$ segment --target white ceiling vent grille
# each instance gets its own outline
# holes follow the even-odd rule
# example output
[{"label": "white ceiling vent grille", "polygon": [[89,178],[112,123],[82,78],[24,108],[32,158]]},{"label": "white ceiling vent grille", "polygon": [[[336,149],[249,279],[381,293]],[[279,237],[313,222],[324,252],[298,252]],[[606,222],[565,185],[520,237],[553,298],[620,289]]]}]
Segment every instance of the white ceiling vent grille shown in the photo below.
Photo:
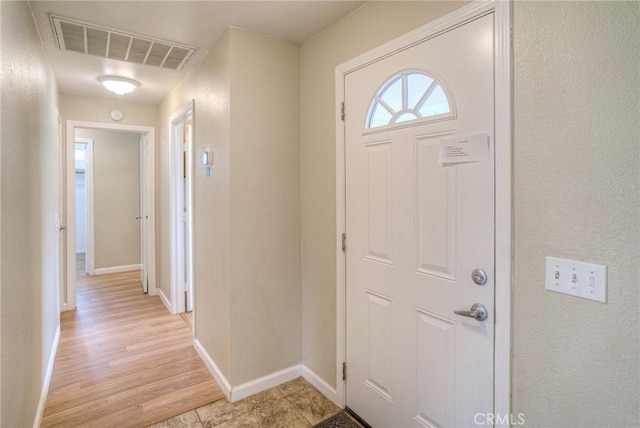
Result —
[{"label": "white ceiling vent grille", "polygon": [[181,44],[134,34],[86,23],[72,19],[51,15],[51,20],[59,49],[66,50],[135,63],[150,65],[180,71],[192,55],[196,52],[197,48]]}]

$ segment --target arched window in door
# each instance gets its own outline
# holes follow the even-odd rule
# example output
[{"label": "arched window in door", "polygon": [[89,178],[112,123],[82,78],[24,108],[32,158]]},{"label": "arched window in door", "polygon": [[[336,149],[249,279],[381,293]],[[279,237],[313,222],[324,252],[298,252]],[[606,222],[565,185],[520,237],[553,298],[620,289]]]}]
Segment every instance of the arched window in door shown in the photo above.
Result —
[{"label": "arched window in door", "polygon": [[454,116],[454,111],[452,99],[445,87],[433,77],[422,71],[405,71],[394,76],[384,83],[371,102],[366,122],[366,128],[371,129],[410,121],[426,119],[427,118],[431,120]]}]

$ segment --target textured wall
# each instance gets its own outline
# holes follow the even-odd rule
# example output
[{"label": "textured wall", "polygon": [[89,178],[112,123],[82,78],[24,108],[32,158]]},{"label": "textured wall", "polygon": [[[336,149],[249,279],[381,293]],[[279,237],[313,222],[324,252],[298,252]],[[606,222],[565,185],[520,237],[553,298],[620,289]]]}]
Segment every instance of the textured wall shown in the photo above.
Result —
[{"label": "textured wall", "polygon": [[231,128],[230,259],[232,298],[232,339],[234,384],[240,384],[291,366],[301,362],[300,261],[299,112],[299,45],[237,29],[230,29]]},{"label": "textured wall", "polygon": [[[169,233],[169,182],[170,158],[169,117],[183,109],[190,99],[195,99],[195,150],[196,154],[195,185],[195,317],[196,335],[233,387],[300,362],[299,209],[299,165],[298,138],[299,66],[297,45],[237,29],[229,29],[217,43],[204,62],[167,96],[160,107],[162,124],[160,137],[161,211],[163,230]],[[207,147],[212,150],[214,160],[210,178],[205,177],[204,171],[198,162],[200,153]],[[161,263],[168,267],[168,240],[163,245]]]},{"label": "textured wall", "polygon": [[[639,337],[639,163],[640,2],[515,2],[515,253],[514,314],[513,411],[523,414],[528,426],[565,427],[637,427],[640,416]],[[608,265],[608,301],[606,305],[545,291],[544,286],[545,259],[547,255]]]},{"label": "textured wall", "polygon": [[[159,151],[157,155],[159,195],[157,200],[160,232],[158,241],[159,273],[159,284],[166,295],[170,298],[170,166],[170,117],[181,112],[195,99],[194,140],[196,166],[194,188],[194,233],[194,299],[195,335],[227,378],[231,380],[231,330],[229,268],[229,78],[229,34],[225,33],[216,43],[201,65],[167,95],[160,106]],[[213,152],[214,161],[210,177],[206,177],[203,168],[199,165],[200,155],[206,147]]]},{"label": "textured wall", "polygon": [[27,2],[2,2],[0,31],[2,68],[1,94],[0,179],[1,196],[0,205],[0,285],[1,413],[0,427],[33,427],[46,371],[59,321],[58,240],[59,233],[54,222],[58,199],[56,84],[45,57]]},{"label": "textured wall", "polygon": [[301,54],[301,183],[302,246],[301,251],[302,275],[302,311],[303,335],[302,344],[303,362],[329,384],[336,386],[336,252],[335,114],[334,79],[336,66],[465,5],[464,2],[394,2],[370,2],[302,45]]},{"label": "textured wall", "polygon": [[147,104],[133,103],[126,101],[126,96],[122,99],[117,100],[75,96],[64,94],[60,94],[59,101],[60,114],[64,120],[72,120],[111,123],[115,123],[110,119],[109,112],[116,107],[124,113],[124,118],[118,123],[121,124],[145,126],[157,126],[158,112],[157,106]]},{"label": "textured wall", "polygon": [[100,129],[85,129],[77,128],[76,137],[93,139],[94,212],[94,267],[98,269],[140,264],[140,221],[135,218],[140,212],[140,134]]}]

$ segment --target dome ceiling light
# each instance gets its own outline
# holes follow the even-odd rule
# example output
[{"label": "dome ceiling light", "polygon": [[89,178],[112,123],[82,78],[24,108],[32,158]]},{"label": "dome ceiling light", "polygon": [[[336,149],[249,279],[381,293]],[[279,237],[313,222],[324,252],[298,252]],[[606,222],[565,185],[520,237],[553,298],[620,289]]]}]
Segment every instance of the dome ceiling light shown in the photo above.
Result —
[{"label": "dome ceiling light", "polygon": [[116,76],[99,76],[98,79],[106,89],[114,93],[119,96],[129,93],[135,90],[140,84],[140,83],[132,79]]}]

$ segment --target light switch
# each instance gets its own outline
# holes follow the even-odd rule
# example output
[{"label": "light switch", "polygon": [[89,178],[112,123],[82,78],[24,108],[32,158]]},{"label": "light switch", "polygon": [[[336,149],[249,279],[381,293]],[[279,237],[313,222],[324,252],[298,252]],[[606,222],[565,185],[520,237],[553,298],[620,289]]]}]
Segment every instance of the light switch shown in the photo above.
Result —
[{"label": "light switch", "polygon": [[607,293],[607,266],[550,257],[546,257],[546,273],[545,288],[548,290],[596,301],[606,303]]}]

